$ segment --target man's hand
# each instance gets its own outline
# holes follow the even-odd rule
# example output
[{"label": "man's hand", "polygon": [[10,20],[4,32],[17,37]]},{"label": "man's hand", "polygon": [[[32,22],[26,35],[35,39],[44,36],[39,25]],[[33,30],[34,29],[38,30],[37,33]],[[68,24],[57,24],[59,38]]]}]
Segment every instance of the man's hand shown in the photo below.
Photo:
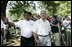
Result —
[{"label": "man's hand", "polygon": [[71,22],[68,23],[71,24]]},{"label": "man's hand", "polygon": [[37,44],[41,44],[40,43],[38,39],[35,39],[35,41]]},{"label": "man's hand", "polygon": [[53,40],[53,34],[51,30],[50,35],[50,39]]},{"label": "man's hand", "polygon": [[52,25],[54,24],[50,23],[51,26],[54,26]]},{"label": "man's hand", "polygon": [[53,40],[53,35],[50,36],[51,40]]},{"label": "man's hand", "polygon": [[41,43],[39,42],[37,34],[34,32],[33,31],[33,35],[36,43],[39,44]]}]

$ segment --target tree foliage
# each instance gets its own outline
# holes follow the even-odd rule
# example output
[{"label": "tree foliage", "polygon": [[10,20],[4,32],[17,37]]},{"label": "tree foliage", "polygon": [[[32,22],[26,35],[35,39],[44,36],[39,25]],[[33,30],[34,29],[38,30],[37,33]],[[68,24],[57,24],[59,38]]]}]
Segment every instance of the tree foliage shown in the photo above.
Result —
[{"label": "tree foliage", "polygon": [[[56,16],[60,15],[63,16],[67,15],[71,16],[71,1],[39,1],[37,4],[38,4],[40,9],[45,9],[47,13],[48,16],[53,15],[58,15]],[[14,18],[14,20],[18,19],[20,19],[18,20],[23,19],[23,15],[25,11],[29,11],[36,15],[37,15],[36,11],[36,3],[35,5],[34,1],[15,1],[15,4],[14,2],[12,7],[11,5],[10,11],[9,11],[11,15],[10,16],[12,15]]]},{"label": "tree foliage", "polygon": [[47,11],[48,15],[59,15],[63,16],[67,15],[71,16],[71,1],[42,1],[39,3],[40,7],[40,8],[45,9]]},{"label": "tree foliage", "polygon": [[[23,11],[30,11],[29,7],[30,8],[36,9],[35,8],[35,4],[33,4],[33,2],[24,1],[20,2],[21,1],[16,1],[16,3],[14,3],[14,5],[10,10],[9,12],[12,14],[16,14],[15,13],[19,15],[19,16],[25,12]],[[34,5],[31,5],[32,4]]]},{"label": "tree foliage", "polygon": [[14,20],[18,19],[16,20],[20,19],[18,20],[25,18],[23,16],[25,15],[23,15],[25,11],[29,11],[33,13],[34,11],[35,9],[36,11],[35,4],[34,5],[33,1],[28,2],[30,1],[16,1],[10,9],[9,11],[11,16],[15,15],[13,16],[15,16],[14,19]]}]

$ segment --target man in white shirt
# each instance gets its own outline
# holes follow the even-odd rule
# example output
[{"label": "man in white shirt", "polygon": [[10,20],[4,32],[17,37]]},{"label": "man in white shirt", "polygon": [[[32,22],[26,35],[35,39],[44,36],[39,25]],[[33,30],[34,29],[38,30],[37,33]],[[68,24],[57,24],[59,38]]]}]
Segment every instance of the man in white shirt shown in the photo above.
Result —
[{"label": "man in white shirt", "polygon": [[68,46],[72,45],[71,44],[71,21],[68,16],[65,16],[65,19],[62,24],[65,28],[64,31],[65,29],[65,37],[67,45]]},{"label": "man in white shirt", "polygon": [[35,23],[33,27],[33,33],[35,40],[35,41],[38,47],[39,46],[51,46],[51,42],[49,34],[51,31],[51,29],[49,21],[46,20],[46,11],[42,10],[40,14],[41,16],[41,18],[35,22]]},{"label": "man in white shirt", "polygon": [[62,24],[66,29],[69,28],[71,28],[71,19],[70,21],[68,16],[66,16],[65,19]]},{"label": "man in white shirt", "polygon": [[23,20],[17,21],[19,22],[15,22],[13,23],[9,22],[8,21],[9,25],[19,27],[21,30],[21,46],[33,46],[34,44],[34,43],[33,39],[32,34],[33,23],[34,23],[31,19],[30,21],[31,13],[29,12],[25,12],[25,19]]}]

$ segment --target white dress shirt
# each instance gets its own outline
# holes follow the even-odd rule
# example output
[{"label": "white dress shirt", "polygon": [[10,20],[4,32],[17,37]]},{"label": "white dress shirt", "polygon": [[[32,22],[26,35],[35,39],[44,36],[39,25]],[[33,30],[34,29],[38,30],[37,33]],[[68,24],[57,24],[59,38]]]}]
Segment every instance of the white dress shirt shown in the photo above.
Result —
[{"label": "white dress shirt", "polygon": [[[65,19],[62,24],[63,26],[67,28],[71,28],[71,26],[67,24],[69,24],[70,21],[69,21]],[[67,26],[68,25],[68,26]],[[67,26],[67,27],[66,26]]]},{"label": "white dress shirt", "polygon": [[40,19],[36,21],[33,27],[33,32],[37,33],[37,35],[48,35],[51,30],[51,27],[49,21],[45,20],[45,22],[41,19]]},{"label": "white dress shirt", "polygon": [[31,19],[30,21],[25,20],[21,20],[17,22],[14,22],[14,23],[16,27],[20,27],[21,31],[21,36],[28,38],[32,36],[32,32],[33,24],[34,23]]}]

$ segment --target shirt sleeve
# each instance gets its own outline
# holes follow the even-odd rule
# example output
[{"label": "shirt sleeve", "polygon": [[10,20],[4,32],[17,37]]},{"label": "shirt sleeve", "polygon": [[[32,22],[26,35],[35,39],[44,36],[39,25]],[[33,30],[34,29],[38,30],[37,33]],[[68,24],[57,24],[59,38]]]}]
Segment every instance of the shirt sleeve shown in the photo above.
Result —
[{"label": "shirt sleeve", "polygon": [[1,21],[1,28],[4,28],[4,24],[2,20]]},{"label": "shirt sleeve", "polygon": [[49,29],[48,27],[50,33],[51,31],[51,27],[49,22],[48,21],[48,25]]},{"label": "shirt sleeve", "polygon": [[38,23],[36,21],[33,26],[33,32],[37,33],[38,29]]},{"label": "shirt sleeve", "polygon": [[65,27],[66,27],[67,23],[66,21],[63,21],[62,25]]},{"label": "shirt sleeve", "polygon": [[16,27],[20,27],[20,25],[21,21],[17,21],[19,22],[14,22],[15,26]]},{"label": "shirt sleeve", "polygon": [[4,25],[4,29],[7,29],[5,23]]}]

